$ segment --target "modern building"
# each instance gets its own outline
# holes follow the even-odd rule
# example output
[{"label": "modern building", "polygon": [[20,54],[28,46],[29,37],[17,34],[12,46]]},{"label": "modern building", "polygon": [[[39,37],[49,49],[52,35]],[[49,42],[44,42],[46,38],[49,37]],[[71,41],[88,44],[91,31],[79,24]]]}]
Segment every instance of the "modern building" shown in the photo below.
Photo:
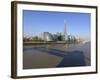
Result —
[{"label": "modern building", "polygon": [[64,22],[64,28],[63,39],[64,41],[68,40],[68,35],[69,37],[67,30],[67,25],[65,20]]},{"label": "modern building", "polygon": [[53,35],[51,33],[47,32],[42,32],[44,33],[41,33],[39,37],[46,42],[49,41],[54,41],[55,40]]}]

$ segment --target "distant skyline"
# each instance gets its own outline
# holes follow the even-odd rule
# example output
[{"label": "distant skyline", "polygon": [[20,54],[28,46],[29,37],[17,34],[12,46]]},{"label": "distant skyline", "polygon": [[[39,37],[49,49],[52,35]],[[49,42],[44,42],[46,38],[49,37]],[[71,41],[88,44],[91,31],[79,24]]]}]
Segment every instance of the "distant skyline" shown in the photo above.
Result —
[{"label": "distant skyline", "polygon": [[49,32],[53,34],[59,32],[64,33],[64,28],[65,22],[66,20],[67,32],[68,34],[76,36],[84,37],[89,39],[90,38],[91,30],[90,32],[91,28],[91,14],[89,13],[83,13],[67,12],[59,12],[43,11],[39,11],[27,10],[23,10],[23,29],[24,33],[28,34],[30,33],[32,35],[38,35],[40,33],[45,32]]}]

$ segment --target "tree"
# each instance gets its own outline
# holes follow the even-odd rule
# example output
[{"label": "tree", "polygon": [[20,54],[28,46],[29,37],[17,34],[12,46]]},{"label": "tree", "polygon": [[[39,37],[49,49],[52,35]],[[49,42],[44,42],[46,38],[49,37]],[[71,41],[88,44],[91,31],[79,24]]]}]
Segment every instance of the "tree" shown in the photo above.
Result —
[{"label": "tree", "polygon": [[62,36],[60,34],[57,38],[58,41],[62,41]]},{"label": "tree", "polygon": [[23,39],[24,43],[25,41],[29,41],[29,38],[24,37]]}]

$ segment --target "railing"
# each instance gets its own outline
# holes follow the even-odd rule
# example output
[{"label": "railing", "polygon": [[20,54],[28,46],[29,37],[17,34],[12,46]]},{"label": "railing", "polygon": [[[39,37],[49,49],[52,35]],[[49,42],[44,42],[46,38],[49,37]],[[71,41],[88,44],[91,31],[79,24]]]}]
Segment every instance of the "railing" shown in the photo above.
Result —
[{"label": "railing", "polygon": [[24,45],[41,45],[46,44],[44,45],[53,44],[68,44],[64,41],[59,41],[57,42],[23,42]]}]

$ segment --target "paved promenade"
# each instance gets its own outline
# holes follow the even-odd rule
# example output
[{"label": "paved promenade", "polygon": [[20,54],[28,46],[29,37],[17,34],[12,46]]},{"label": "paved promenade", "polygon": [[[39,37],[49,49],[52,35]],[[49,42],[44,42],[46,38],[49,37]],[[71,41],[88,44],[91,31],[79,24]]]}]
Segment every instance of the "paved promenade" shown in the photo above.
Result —
[{"label": "paved promenade", "polygon": [[38,45],[24,46],[23,63],[23,68],[25,69],[40,68],[46,68],[61,67],[70,67],[81,66],[85,66],[90,65],[90,46],[89,44],[91,43],[85,43],[87,44],[76,45],[72,45],[68,46],[63,44],[57,45]]}]

